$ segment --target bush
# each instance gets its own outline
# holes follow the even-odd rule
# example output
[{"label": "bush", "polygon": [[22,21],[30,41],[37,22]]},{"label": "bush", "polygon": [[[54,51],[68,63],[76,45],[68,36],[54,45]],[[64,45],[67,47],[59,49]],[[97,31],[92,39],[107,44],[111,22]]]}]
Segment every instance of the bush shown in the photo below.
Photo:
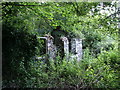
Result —
[{"label": "bush", "polygon": [[[115,50],[106,51],[102,51],[101,55],[100,53],[99,56],[96,58],[91,58],[91,57],[88,53],[88,55],[85,54],[84,56],[89,56],[87,57],[86,57],[82,60],[84,68],[85,67],[86,67],[85,70],[86,72],[85,77],[88,83],[89,81],[89,84],[88,85],[99,88],[119,88],[119,79],[118,79],[119,77],[118,72],[119,74],[118,70],[119,71],[119,64],[118,66],[119,59],[118,50],[114,49]],[[115,71],[114,67],[117,67],[118,69],[116,70]],[[114,62],[114,63],[112,62],[113,60]]]},{"label": "bush", "polygon": [[2,71],[3,81],[5,80],[9,82],[12,82],[18,79],[22,76],[26,75],[26,70],[29,70],[29,62],[33,59],[31,59],[34,55],[35,57],[36,52],[36,48],[38,45],[38,43],[36,35],[28,32],[27,28],[24,28],[20,27],[22,28],[18,30],[13,26],[9,25],[6,21],[3,22],[2,41],[3,41],[2,44],[3,48],[2,46],[2,67],[3,65]]},{"label": "bush", "polygon": [[[56,60],[50,60],[49,65],[40,60],[36,61],[35,60],[31,61],[30,66],[30,72],[26,71],[26,73],[24,76],[24,78],[21,76],[18,81],[20,81],[19,86],[20,84],[20,87],[45,88],[77,88],[75,89],[84,88],[119,88],[119,70],[118,59],[117,50],[112,50],[108,52],[101,53],[98,57],[99,58],[95,58],[91,56],[89,51],[87,48],[84,53],[83,60],[82,60],[79,62],[76,61],[78,60],[66,60],[65,57],[62,61],[59,56],[58,56]],[[116,61],[116,63],[113,63],[112,60]],[[117,70],[115,69],[118,68]]]}]

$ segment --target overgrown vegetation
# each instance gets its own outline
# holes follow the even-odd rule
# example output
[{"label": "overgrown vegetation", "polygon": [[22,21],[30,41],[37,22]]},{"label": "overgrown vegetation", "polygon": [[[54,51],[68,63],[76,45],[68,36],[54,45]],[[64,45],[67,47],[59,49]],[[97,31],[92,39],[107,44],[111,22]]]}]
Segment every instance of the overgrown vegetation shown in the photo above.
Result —
[{"label": "overgrown vegetation", "polygon": [[[3,88],[8,87],[19,87],[24,88],[28,87],[33,88],[54,88],[52,87],[59,88],[57,87],[66,88],[73,88],[77,89],[82,88],[119,88],[120,82],[119,76],[120,70],[120,58],[118,48],[118,29],[116,25],[118,18],[116,17],[109,17],[100,13],[99,3],[87,2],[78,2],[80,3],[72,2],[65,2],[53,3],[45,2],[47,3],[19,2],[3,2],[2,5],[2,11],[3,17],[2,15],[3,23],[2,21],[3,26],[2,37],[3,43],[2,41],[3,50],[2,48],[3,68],[2,72],[3,78]],[[54,32],[56,26],[61,26],[64,31],[68,32],[68,37],[78,37],[83,39],[83,59],[79,62],[74,59],[70,59],[66,60],[66,58],[62,59],[58,55],[56,60],[48,60],[48,63],[42,62],[45,60],[36,60],[33,56],[41,56],[45,53],[44,48],[44,41],[38,39],[37,37],[42,36],[49,33]],[[114,8],[116,4],[107,3],[103,3],[105,7],[109,6]]]}]

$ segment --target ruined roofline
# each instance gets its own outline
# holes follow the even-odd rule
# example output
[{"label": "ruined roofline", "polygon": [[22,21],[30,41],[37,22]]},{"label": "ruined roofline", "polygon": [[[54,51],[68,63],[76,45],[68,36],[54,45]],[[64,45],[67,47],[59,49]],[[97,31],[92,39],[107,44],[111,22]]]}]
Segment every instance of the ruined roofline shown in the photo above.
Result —
[{"label": "ruined roofline", "polygon": [[[77,37],[71,38],[70,39],[71,39],[69,43],[69,40],[67,37],[63,36],[61,37],[60,38],[64,44],[63,46],[64,50],[64,54],[68,59],[69,57],[69,52],[72,51],[73,55],[73,57],[76,57],[79,62],[82,58],[82,39],[80,38],[75,38]],[[45,35],[47,36],[39,37],[38,38],[47,40],[46,41],[46,53],[50,56],[48,57],[52,59],[56,57],[57,50],[56,45],[53,44],[53,41],[54,37],[50,35]],[[71,49],[69,49],[69,46],[71,46]]]}]

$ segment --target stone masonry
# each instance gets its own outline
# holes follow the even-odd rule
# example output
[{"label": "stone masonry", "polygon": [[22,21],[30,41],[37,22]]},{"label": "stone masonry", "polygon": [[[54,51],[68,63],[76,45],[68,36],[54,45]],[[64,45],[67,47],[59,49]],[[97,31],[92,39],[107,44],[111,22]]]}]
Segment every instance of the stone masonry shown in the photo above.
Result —
[{"label": "stone masonry", "polygon": [[[70,58],[69,57],[69,52],[71,51],[72,55],[73,56],[70,56],[71,57],[76,58],[78,62],[79,61],[82,59],[82,39],[78,38],[71,38],[71,42],[69,42],[68,38],[66,37],[61,37],[60,39],[63,41],[64,45],[64,53],[63,53],[65,57],[66,55],[66,58]],[[43,37],[38,37],[41,39],[45,39],[46,41],[46,51],[49,57],[49,59],[54,59],[56,56],[57,51],[56,47],[53,43],[53,39],[55,39],[51,36],[50,35]],[[69,49],[69,43],[72,43],[71,44],[71,50],[70,50]]]}]

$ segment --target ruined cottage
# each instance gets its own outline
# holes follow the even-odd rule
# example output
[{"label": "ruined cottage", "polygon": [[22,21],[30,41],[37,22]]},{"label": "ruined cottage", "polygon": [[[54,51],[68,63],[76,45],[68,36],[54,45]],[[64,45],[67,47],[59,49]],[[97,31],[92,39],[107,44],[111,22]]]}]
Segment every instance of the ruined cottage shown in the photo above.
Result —
[{"label": "ruined cottage", "polygon": [[82,40],[81,38],[73,37],[75,38],[70,38],[68,37],[66,32],[61,30],[60,29],[59,31],[59,27],[57,27],[58,28],[57,30],[53,30],[55,31],[50,34],[52,35],[46,35],[43,37],[39,37],[37,38],[44,39],[46,43],[46,54],[47,54],[49,59],[56,59],[54,58],[58,55],[63,58],[66,57],[68,59],[72,58],[76,58],[78,62],[79,61],[82,59]]}]

